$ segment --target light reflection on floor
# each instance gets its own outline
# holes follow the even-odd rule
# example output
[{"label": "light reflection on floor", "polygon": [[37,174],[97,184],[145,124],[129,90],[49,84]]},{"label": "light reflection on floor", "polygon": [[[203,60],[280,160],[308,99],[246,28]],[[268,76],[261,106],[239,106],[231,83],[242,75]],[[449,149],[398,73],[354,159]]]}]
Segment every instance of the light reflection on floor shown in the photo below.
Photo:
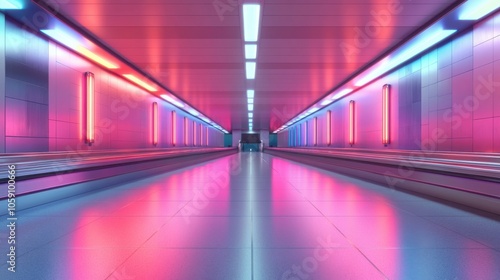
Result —
[{"label": "light reflection on floor", "polygon": [[[0,268],[0,279],[260,279],[500,279],[500,222],[395,190],[314,168],[262,153],[242,153],[97,192],[56,202],[19,212],[17,273],[7,273],[5,261]],[[0,231],[1,240],[5,240],[7,232],[4,226]],[[5,256],[7,247],[2,241],[0,256]]]}]

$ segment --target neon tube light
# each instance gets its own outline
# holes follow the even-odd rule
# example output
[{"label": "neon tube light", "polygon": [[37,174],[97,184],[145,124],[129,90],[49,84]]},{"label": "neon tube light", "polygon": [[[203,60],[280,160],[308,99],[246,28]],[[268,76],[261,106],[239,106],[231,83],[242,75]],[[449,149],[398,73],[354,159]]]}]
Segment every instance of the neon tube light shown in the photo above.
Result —
[{"label": "neon tube light", "polygon": [[243,20],[244,34],[244,38],[245,42],[257,42],[258,38],[260,19],[260,4],[243,4]]},{"label": "neon tube light", "polygon": [[184,145],[187,146],[188,146],[188,118],[186,117],[184,117]]},{"label": "neon tube light", "polygon": [[157,91],[157,89],[151,86],[145,82],[141,80],[135,76],[131,74],[123,74],[123,76],[136,84],[151,92],[153,92]]},{"label": "neon tube light", "polygon": [[248,111],[253,111],[254,105],[252,104],[248,104]]},{"label": "neon tube light", "polygon": [[172,111],[172,145],[175,146],[176,146],[177,130],[176,112],[174,111]]},{"label": "neon tube light", "polygon": [[331,145],[331,110],[328,110],[327,113],[326,117],[327,119],[326,121],[327,127],[326,131],[327,135],[327,145]]},{"label": "neon tube light", "polygon": [[391,85],[387,84],[383,86],[382,95],[382,142],[385,146],[386,145],[390,143],[390,86]]},{"label": "neon tube light", "polygon": [[158,106],[157,102],[153,102],[153,108],[152,106],[153,116],[153,144],[155,147],[158,143],[158,129],[159,119]]},{"label": "neon tube light", "polygon": [[206,127],[206,146],[210,145],[209,144],[209,129],[210,128]]},{"label": "neon tube light", "polygon": [[95,126],[95,79],[94,74],[90,72],[85,72],[85,89],[86,111],[85,109],[86,115],[86,141],[90,146],[95,140],[95,130],[94,132]]},{"label": "neon tube light", "polygon": [[195,122],[193,120],[193,146],[196,146],[197,138],[196,140],[197,135],[197,131],[196,130],[197,126]]},{"label": "neon tube light", "polygon": [[313,122],[313,145],[316,146],[317,146],[317,132],[318,134],[317,127],[317,117],[314,117]]},{"label": "neon tube light", "polygon": [[199,124],[199,145],[201,146],[204,144],[202,143],[203,137],[203,129],[202,124]]},{"label": "neon tube light", "polygon": [[304,146],[307,146],[308,144],[308,123],[307,120],[304,124],[305,127],[304,132],[304,139],[305,137],[304,141],[305,139],[304,143]]},{"label": "neon tube light", "polygon": [[349,143],[352,147],[353,143],[354,145],[355,139],[355,101],[351,100],[349,103]]}]

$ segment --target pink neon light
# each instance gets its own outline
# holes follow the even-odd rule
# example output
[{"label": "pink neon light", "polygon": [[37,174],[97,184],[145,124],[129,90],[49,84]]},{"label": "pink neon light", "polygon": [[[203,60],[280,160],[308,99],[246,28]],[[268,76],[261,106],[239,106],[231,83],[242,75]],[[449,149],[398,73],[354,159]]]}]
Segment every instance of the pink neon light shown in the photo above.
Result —
[{"label": "pink neon light", "polygon": [[157,102],[153,102],[153,144],[155,147],[158,143],[158,129],[159,119],[158,106]]},{"label": "pink neon light", "polygon": [[85,82],[86,104],[86,127],[85,125],[86,131],[86,140],[89,145],[95,142],[95,130],[94,132],[95,127],[95,81],[94,74],[90,72],[85,72]]},{"label": "pink neon light", "polygon": [[355,101],[351,100],[349,104],[349,144],[352,145],[354,144],[355,140]]},{"label": "pink neon light", "polygon": [[203,146],[202,139],[203,141],[203,129],[202,124],[199,124],[199,145],[202,146]]},{"label": "pink neon light", "polygon": [[175,146],[176,146],[176,140],[177,136],[176,129],[176,112],[174,111],[172,111],[172,145]]},{"label": "pink neon light", "polygon": [[327,145],[331,145],[331,110],[327,111],[327,122],[326,120],[327,126],[327,130],[326,128],[327,134]]},{"label": "pink neon light", "polygon": [[197,126],[195,122],[193,120],[193,146],[196,146],[197,140],[197,129],[196,131]]},{"label": "pink neon light", "polygon": [[387,84],[383,86],[383,93],[382,91],[383,96],[382,107],[383,105],[382,112],[382,141],[384,145],[386,145],[390,143],[390,86],[391,85]]},{"label": "pink neon light", "polygon": [[304,132],[304,139],[305,137],[304,141],[305,139],[304,143],[304,146],[307,146],[308,144],[308,123],[307,120],[304,124],[305,127]]},{"label": "pink neon light", "polygon": [[313,145],[316,146],[317,144],[317,117],[314,117],[313,122]]},{"label": "pink neon light", "polygon": [[184,117],[184,145],[187,146],[188,144],[188,118],[186,117]]}]

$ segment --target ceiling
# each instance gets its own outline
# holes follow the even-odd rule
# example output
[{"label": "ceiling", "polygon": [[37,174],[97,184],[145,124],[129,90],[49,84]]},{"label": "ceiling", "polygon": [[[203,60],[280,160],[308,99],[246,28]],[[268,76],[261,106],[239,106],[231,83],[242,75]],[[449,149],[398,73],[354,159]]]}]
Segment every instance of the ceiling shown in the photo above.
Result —
[{"label": "ceiling", "polygon": [[248,130],[246,89],[255,89],[254,130],[274,130],[333,90],[393,47],[400,43],[456,2],[462,1],[442,0],[260,0],[262,12],[256,76],[255,80],[246,80],[241,4],[250,1],[232,0],[73,0],[58,2],[61,15],[91,33],[107,46],[161,83],[171,91],[227,130]]}]

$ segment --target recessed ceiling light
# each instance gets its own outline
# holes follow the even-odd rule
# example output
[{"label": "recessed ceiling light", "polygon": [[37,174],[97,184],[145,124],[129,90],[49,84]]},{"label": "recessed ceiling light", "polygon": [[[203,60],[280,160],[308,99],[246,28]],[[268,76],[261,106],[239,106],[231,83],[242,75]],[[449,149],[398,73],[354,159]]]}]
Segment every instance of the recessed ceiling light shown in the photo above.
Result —
[{"label": "recessed ceiling light", "polygon": [[260,19],[260,4],[243,4],[243,20],[244,34],[244,38],[245,42],[257,42],[258,38]]},{"label": "recessed ceiling light", "polygon": [[246,62],[246,78],[249,79],[255,79],[256,71],[256,63],[254,62]]},{"label": "recessed ceiling light", "polygon": [[248,59],[256,59],[257,57],[257,45],[255,44],[246,44],[245,47],[245,58]]}]

